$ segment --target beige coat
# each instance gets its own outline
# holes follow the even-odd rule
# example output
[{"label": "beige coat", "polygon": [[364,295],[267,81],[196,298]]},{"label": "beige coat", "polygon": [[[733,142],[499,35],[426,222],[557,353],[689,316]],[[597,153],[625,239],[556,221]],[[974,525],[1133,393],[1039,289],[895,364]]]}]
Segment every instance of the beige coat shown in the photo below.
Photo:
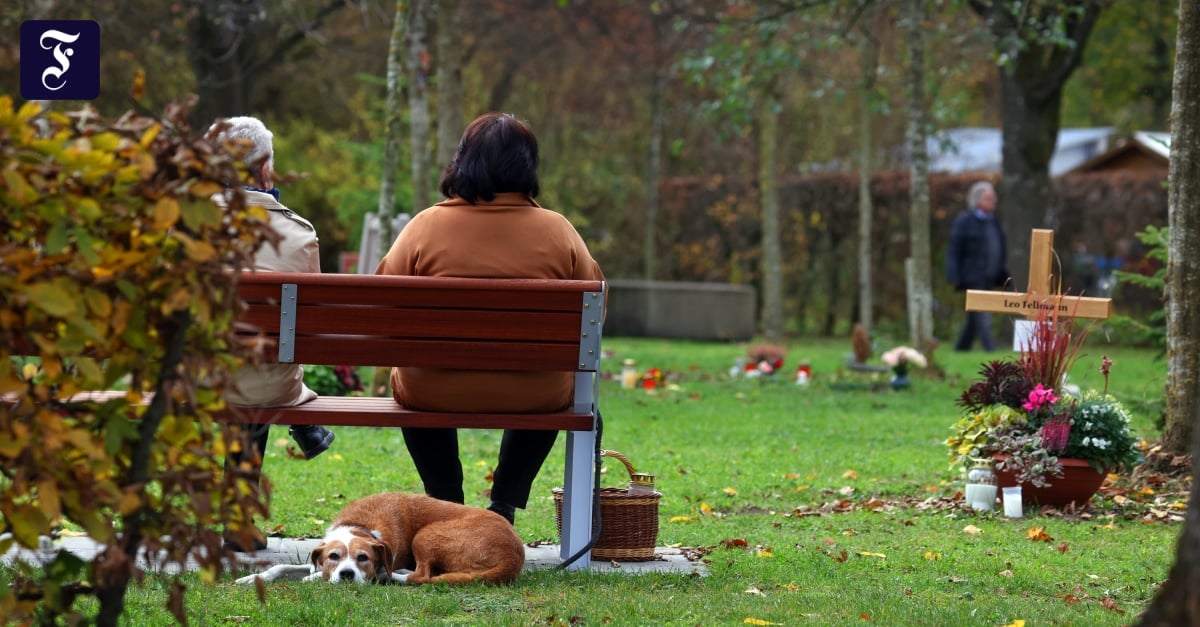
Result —
[{"label": "beige coat", "polygon": [[[253,269],[257,271],[300,272],[320,273],[318,236],[311,223],[275,200],[271,194],[254,191],[245,191],[247,205],[265,207],[269,216],[269,226],[282,236],[277,248],[265,242],[255,253]],[[298,364],[268,364],[242,367],[237,373],[235,387],[227,392],[226,399],[234,405],[256,407],[295,406],[316,398],[317,394],[303,384],[303,368]],[[224,204],[223,198],[217,196],[217,204]]]},{"label": "beige coat", "polygon": [[[492,201],[471,204],[459,198],[448,199],[417,214],[402,231],[376,269],[376,274],[481,278],[530,278],[604,280],[603,274],[576,230],[563,215],[543,208],[523,194],[503,192]],[[573,391],[573,372],[510,372],[408,368],[394,368],[391,377],[393,395],[400,404],[417,410],[452,411],[548,412],[563,409],[571,402]]]}]

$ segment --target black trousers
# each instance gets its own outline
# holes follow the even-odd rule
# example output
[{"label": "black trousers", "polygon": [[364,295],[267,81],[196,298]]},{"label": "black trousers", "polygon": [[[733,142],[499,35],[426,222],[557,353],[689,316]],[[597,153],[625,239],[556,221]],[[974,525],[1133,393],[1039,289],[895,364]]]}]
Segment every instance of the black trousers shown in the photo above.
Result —
[{"label": "black trousers", "polygon": [[[554,445],[559,432],[551,430],[505,430],[502,437],[497,466],[493,474],[491,500],[524,509],[527,504],[533,482]],[[402,427],[403,438],[428,495],[443,500],[459,503],[464,503],[463,474],[456,429],[409,428]]]},{"label": "black trousers", "polygon": [[226,462],[227,466],[235,466],[246,460],[255,463],[261,472],[261,464],[267,444],[269,434],[270,424],[242,424],[242,433],[248,436],[248,448],[244,448],[241,452],[228,454]]}]

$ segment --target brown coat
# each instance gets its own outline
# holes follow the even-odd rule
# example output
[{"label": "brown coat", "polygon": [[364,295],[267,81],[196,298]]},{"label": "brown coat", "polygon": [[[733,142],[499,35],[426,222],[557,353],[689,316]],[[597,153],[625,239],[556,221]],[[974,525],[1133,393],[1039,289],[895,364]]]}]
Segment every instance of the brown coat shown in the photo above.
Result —
[{"label": "brown coat", "polygon": [[[603,274],[578,233],[563,215],[543,208],[522,193],[500,193],[493,201],[471,204],[457,197],[437,204],[417,214],[402,231],[377,268],[375,274],[483,278],[530,278],[604,280]],[[463,412],[482,411],[523,412],[555,411],[567,407],[573,395],[573,373],[554,372],[506,372],[410,368],[394,368],[391,377],[393,395],[400,404],[414,409]]]}]

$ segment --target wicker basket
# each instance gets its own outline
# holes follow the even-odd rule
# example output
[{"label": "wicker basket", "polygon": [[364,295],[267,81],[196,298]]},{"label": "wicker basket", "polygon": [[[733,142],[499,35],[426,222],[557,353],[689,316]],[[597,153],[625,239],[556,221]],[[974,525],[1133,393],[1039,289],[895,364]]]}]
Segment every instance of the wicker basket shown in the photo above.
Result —
[{"label": "wicker basket", "polygon": [[[593,559],[636,562],[656,560],[656,550],[659,520],[659,504],[662,494],[656,491],[649,494],[630,494],[627,488],[602,488],[599,495],[601,526],[601,534],[590,552]],[[615,458],[623,463],[631,478],[645,478],[649,476],[637,473],[631,462],[623,455],[615,451],[601,450],[601,456]],[[561,538],[563,493],[562,488],[553,488],[555,502],[558,531]]]}]

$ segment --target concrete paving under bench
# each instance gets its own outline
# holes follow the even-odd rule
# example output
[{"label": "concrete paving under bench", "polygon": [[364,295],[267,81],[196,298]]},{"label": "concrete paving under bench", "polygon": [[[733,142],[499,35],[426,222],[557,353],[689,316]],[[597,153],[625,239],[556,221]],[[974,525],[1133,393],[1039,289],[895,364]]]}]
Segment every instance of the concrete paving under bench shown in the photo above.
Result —
[{"label": "concrete paving under bench", "polygon": [[[653,573],[675,573],[691,575],[706,575],[707,571],[703,562],[689,560],[682,549],[657,547],[655,560],[640,562],[614,562],[593,559],[589,567],[591,572],[636,574]],[[239,554],[239,560],[249,571],[262,570],[274,564],[306,564],[311,552],[319,543],[319,539],[297,539],[268,537],[268,549],[251,554]],[[88,562],[100,552],[102,545],[85,536],[66,536],[55,540],[43,539],[42,545],[37,551],[14,549],[0,557],[0,562],[10,563],[16,559],[30,563],[42,563],[53,558],[61,547]],[[526,546],[525,569],[552,568],[560,563],[560,546],[544,544],[535,546]],[[145,559],[139,559],[143,567],[149,567]],[[189,563],[187,568],[195,568],[197,564]]]}]

